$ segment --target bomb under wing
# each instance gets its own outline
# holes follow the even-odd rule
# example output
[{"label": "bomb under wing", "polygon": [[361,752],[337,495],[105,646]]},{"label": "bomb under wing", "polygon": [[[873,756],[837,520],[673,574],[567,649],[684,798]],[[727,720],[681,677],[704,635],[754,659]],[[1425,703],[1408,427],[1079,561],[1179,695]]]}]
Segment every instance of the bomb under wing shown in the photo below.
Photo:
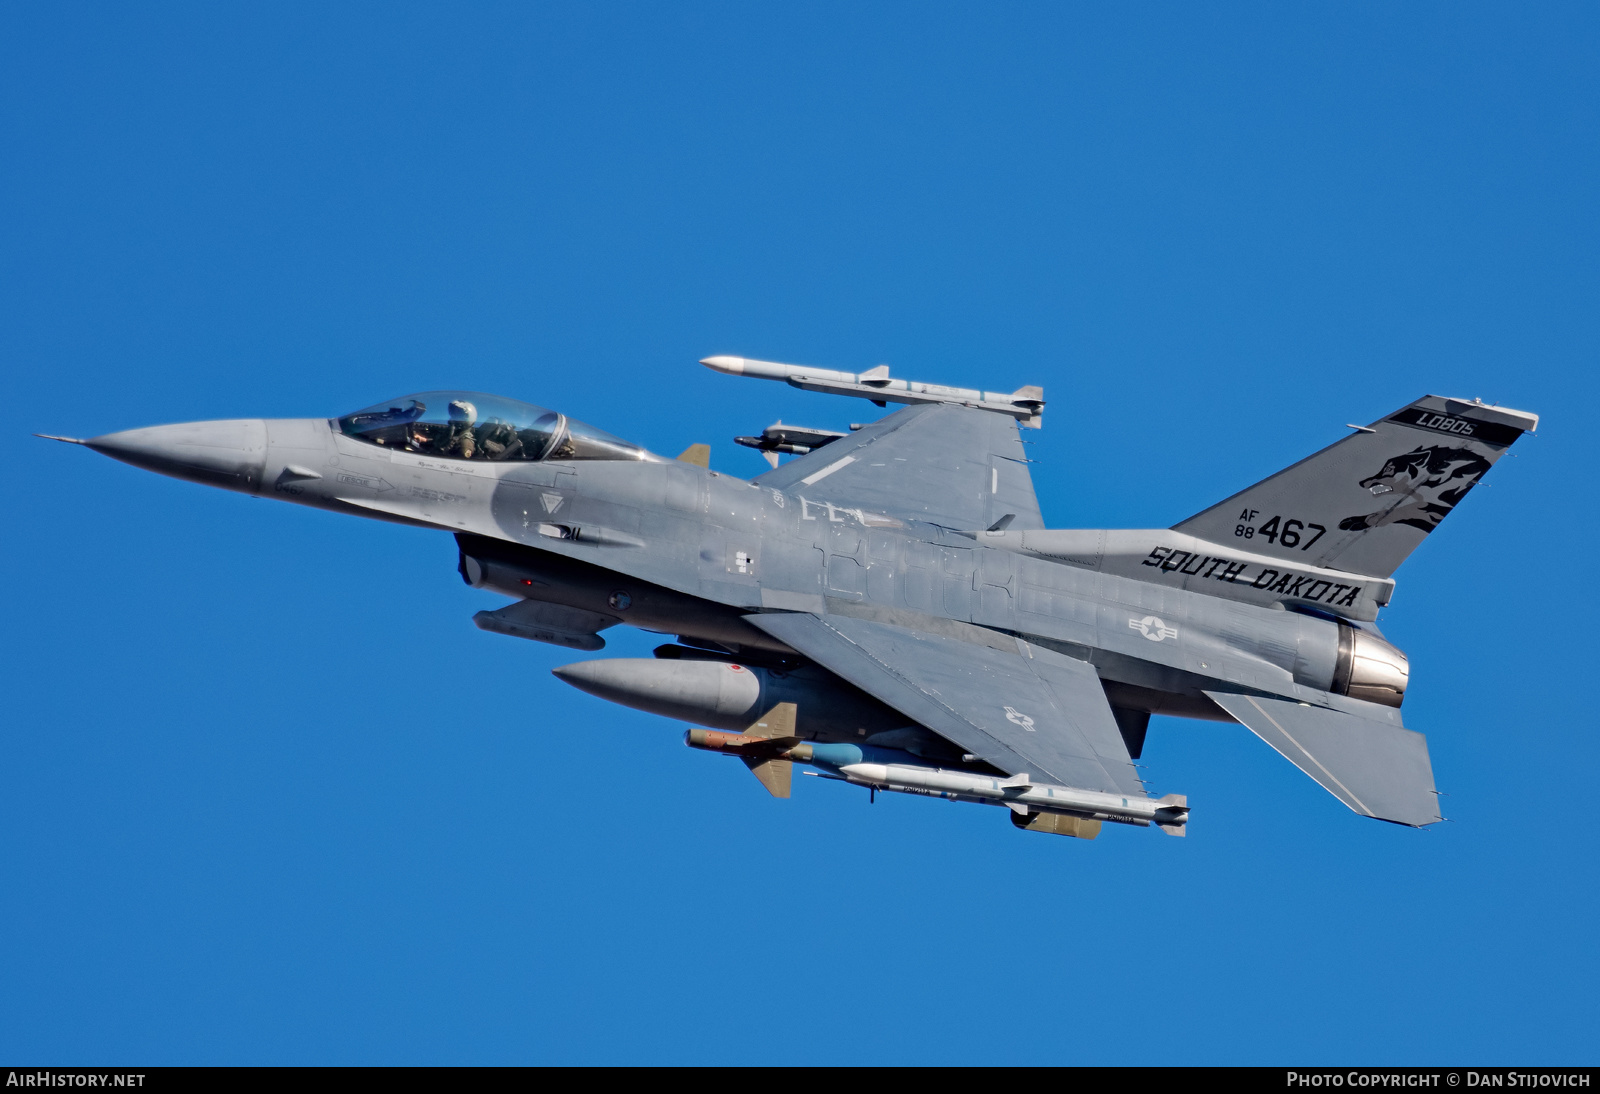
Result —
[{"label": "bomb under wing", "polygon": [[806,452],[749,480],[712,468],[703,443],[670,460],[552,409],[476,392],[424,391],[331,418],[211,421],[135,429],[75,442],[139,468],[248,494],[454,535],[464,582],[508,601],[474,617],[481,630],[589,652],[604,649],[609,629],[626,625],[676,637],[649,659],[604,659],[556,669],[558,677],[600,698],[706,726],[689,732],[691,746],[739,757],[772,793],[787,797],[794,763],[824,777],[878,790],[1001,806],[1028,831],[1091,837],[1102,822],[1187,831],[1187,799],[1148,793],[1140,771],[1153,714],[1241,723],[1359,815],[1419,827],[1440,819],[1426,740],[1400,719],[1411,667],[1375,624],[1395,590],[1394,572],[1538,418],[1477,402],[1428,395],[1168,529],[1046,529],[1017,427],[1039,425],[1044,393],[1033,386],[1000,393],[890,379],[886,367],[856,373],[717,356],[703,362],[714,369],[902,407],[851,430],[773,426],[745,440],[765,456]]},{"label": "bomb under wing", "polygon": [[[1027,818],[1043,814],[1058,814],[1093,823],[1093,827],[1061,833],[1093,838],[1101,821],[1138,826],[1156,825],[1172,835],[1184,835],[1188,810],[1186,797],[1172,794],[1158,800],[1100,793],[1036,782],[1026,774],[999,776],[971,770],[930,767],[908,752],[851,743],[811,744],[789,735],[768,737],[762,732],[782,715],[773,714],[741,734],[691,727],[684,740],[692,748],[733,755],[767,764],[784,761],[814,766],[827,775],[871,789],[1007,807],[1026,824]],[[775,796],[787,796],[787,779],[783,781],[784,792]]]}]

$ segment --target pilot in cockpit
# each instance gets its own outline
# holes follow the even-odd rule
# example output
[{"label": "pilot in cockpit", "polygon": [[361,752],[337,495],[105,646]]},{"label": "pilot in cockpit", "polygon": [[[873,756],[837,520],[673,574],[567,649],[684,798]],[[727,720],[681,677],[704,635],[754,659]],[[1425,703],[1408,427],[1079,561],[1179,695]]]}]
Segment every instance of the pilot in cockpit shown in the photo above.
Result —
[{"label": "pilot in cockpit", "polygon": [[372,445],[403,449],[414,454],[471,461],[612,460],[654,461],[660,459],[644,449],[552,410],[496,396],[455,391],[430,391],[395,399],[345,415],[337,421],[342,434]]},{"label": "pilot in cockpit", "polygon": [[483,460],[506,460],[520,458],[524,448],[524,443],[515,426],[499,418],[489,418],[478,425],[476,404],[459,398],[448,403],[448,422],[441,423],[418,420],[409,424],[405,439],[407,449],[413,453]]},{"label": "pilot in cockpit", "polygon": [[440,455],[472,459],[477,449],[476,436],[473,428],[477,415],[475,404],[459,399],[450,402],[448,406],[448,422],[444,434],[438,442],[437,451]]}]

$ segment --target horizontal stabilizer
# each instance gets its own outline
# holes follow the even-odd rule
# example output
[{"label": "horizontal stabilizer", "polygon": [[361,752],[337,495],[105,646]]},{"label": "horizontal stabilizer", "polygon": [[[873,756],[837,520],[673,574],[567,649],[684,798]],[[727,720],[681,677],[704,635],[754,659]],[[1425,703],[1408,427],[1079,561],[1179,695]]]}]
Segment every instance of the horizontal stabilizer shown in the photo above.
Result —
[{"label": "horizontal stabilizer", "polygon": [[1425,736],[1399,726],[1397,712],[1384,708],[1369,719],[1353,713],[1268,697],[1207,691],[1208,696],[1350,808],[1362,815],[1418,828],[1441,820]]}]

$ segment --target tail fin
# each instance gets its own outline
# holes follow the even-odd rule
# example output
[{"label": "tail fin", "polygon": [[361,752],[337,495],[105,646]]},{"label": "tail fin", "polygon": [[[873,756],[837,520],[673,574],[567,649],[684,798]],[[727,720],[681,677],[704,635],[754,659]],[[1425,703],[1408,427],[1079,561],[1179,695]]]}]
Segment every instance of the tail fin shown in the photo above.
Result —
[{"label": "tail fin", "polygon": [[1334,444],[1175,526],[1173,530],[1216,543],[1236,543],[1254,553],[1345,571],[1388,578],[1522,433],[1537,428],[1537,415],[1430,395]]},{"label": "tail fin", "polygon": [[773,759],[759,760],[752,757],[744,757],[743,761],[772,796],[779,798],[789,798],[791,794],[792,778],[792,762],[782,759]]},{"label": "tail fin", "polygon": [[688,446],[675,460],[704,468],[709,468],[710,446],[702,442]]},{"label": "tail fin", "polygon": [[741,759],[761,783],[775,798],[790,798],[792,782],[792,762],[772,754],[781,749],[785,750],[800,740],[794,736],[797,710],[796,703],[779,703],[744,731],[744,735],[759,743],[747,747],[748,755],[741,755]]}]

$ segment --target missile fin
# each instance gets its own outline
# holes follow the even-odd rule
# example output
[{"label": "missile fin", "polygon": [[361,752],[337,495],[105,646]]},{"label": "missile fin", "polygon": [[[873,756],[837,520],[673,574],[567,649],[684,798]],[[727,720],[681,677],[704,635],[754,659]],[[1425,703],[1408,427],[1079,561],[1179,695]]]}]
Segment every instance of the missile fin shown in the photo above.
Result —
[{"label": "missile fin", "polygon": [[777,759],[759,760],[741,757],[746,765],[773,797],[786,799],[790,797],[791,791],[793,764],[787,760]]},{"label": "missile fin", "polygon": [[1026,818],[1014,813],[1011,818],[1014,825],[1023,830],[1062,835],[1082,839],[1093,840],[1099,834],[1102,822],[1098,820],[1050,812],[1037,812]]},{"label": "missile fin", "polygon": [[728,742],[741,754],[750,757],[750,762],[756,762],[763,757],[780,757],[803,740],[796,736],[766,738],[752,737],[747,734],[741,736],[745,739]]},{"label": "missile fin", "polygon": [[1042,387],[1037,385],[1029,385],[1020,388],[1011,394],[1012,401],[1019,405],[1031,405],[1042,408],[1044,404]]},{"label": "missile fin", "polygon": [[796,704],[789,701],[777,704],[744,731],[746,736],[767,738],[795,736]]},{"label": "missile fin", "polygon": [[[1186,836],[1187,829],[1186,824],[1189,809],[1186,794],[1169,794],[1158,800],[1159,804],[1165,807],[1162,812],[1157,814],[1156,825],[1167,834],[1180,837]],[[1163,824],[1162,816],[1163,812],[1169,819]]]}]

